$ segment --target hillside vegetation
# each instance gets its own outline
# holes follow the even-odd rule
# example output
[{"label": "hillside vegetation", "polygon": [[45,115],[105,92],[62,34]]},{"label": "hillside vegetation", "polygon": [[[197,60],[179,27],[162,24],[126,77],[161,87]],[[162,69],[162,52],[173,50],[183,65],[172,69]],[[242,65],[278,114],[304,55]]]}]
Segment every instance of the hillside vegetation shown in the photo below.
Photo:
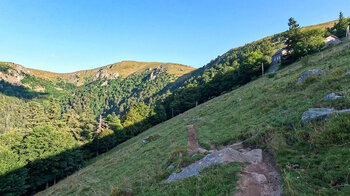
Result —
[{"label": "hillside vegetation", "polygon": [[180,76],[189,72],[195,70],[195,68],[183,65],[170,63],[150,62],[123,61],[118,63],[107,65],[102,67],[89,70],[83,70],[71,73],[56,73],[39,70],[33,69],[29,69],[31,73],[32,73],[37,77],[52,80],[62,79],[75,84],[80,85],[84,84],[84,82],[92,80],[93,76],[95,76],[98,72],[102,70],[109,74],[114,73],[118,73],[121,77],[126,77],[134,73],[140,73],[145,70],[149,68],[154,68],[158,67],[162,65],[168,68],[170,74],[173,74],[177,76]]},{"label": "hillside vegetation", "polygon": [[[231,50],[215,59],[200,69],[196,69],[181,65],[168,63],[145,63],[129,61],[108,65],[100,68],[68,74],[58,74],[39,71],[34,71],[12,63],[0,63],[1,117],[5,118],[0,123],[0,161],[0,194],[11,195],[32,194],[45,189],[72,174],[86,165],[100,159],[90,160],[116,147],[126,154],[122,161],[116,160],[117,167],[121,166],[121,173],[128,171],[127,166],[134,170],[147,169],[144,173],[132,172],[119,175],[111,171],[102,175],[104,169],[96,167],[97,177],[105,178],[112,173],[116,178],[105,180],[106,186],[101,189],[101,194],[108,194],[113,189],[115,195],[129,187],[136,193],[153,193],[165,187],[167,194],[177,193],[218,194],[218,191],[230,192],[234,191],[238,173],[243,165],[234,163],[230,169],[220,165],[204,171],[205,177],[185,180],[168,185],[161,182],[172,172],[163,168],[172,163],[176,166],[175,171],[202,157],[202,155],[187,157],[184,143],[186,136],[182,131],[185,125],[193,124],[200,129],[200,145],[208,149],[213,144],[219,147],[237,141],[244,140],[247,144],[262,147],[276,155],[279,162],[280,154],[295,150],[302,153],[291,157],[306,156],[303,150],[311,156],[314,149],[321,149],[324,138],[318,134],[307,134],[312,127],[300,127],[300,112],[316,102],[306,102],[305,96],[317,95],[321,96],[323,86],[327,87],[324,91],[332,89],[338,93],[347,93],[342,88],[333,85],[346,79],[344,61],[348,61],[348,51],[344,45],[323,49],[325,36],[331,33],[345,34],[344,26],[350,22],[341,16],[332,28],[301,28],[293,18],[289,18],[289,30]],[[309,176],[311,193],[331,180],[330,187],[324,191],[337,193],[347,189],[347,178],[340,172],[325,179],[321,176]],[[271,54],[285,45],[289,51],[280,67],[285,69],[278,73],[269,74],[262,77],[262,66],[267,69],[271,61]],[[319,65],[326,70],[326,81],[315,78],[310,79],[302,85],[295,85],[295,79],[302,71]],[[344,119],[334,120],[334,139],[327,143],[330,147],[339,144],[338,140],[347,141],[347,135],[339,129],[338,123]],[[159,131],[159,135],[148,135],[152,143],[141,148],[138,134],[146,135],[142,133],[153,126]],[[347,98],[338,101],[328,107],[347,107]],[[91,189],[76,190],[73,186],[71,190],[75,194],[100,190]],[[300,168],[301,163],[286,163],[288,168]],[[297,186],[293,180],[287,181],[289,186]],[[203,104],[190,112],[185,112],[199,104]],[[316,124],[314,130],[321,130],[321,125]],[[334,73],[339,74],[339,81],[334,79]],[[211,100],[226,93],[224,98]],[[318,102],[315,104],[329,104],[334,102]],[[176,133],[171,139],[166,135]],[[343,167],[343,162],[334,167]],[[222,189],[216,189],[219,182]],[[337,150],[347,150],[340,146]],[[148,158],[157,162],[147,162]],[[328,59],[333,65],[327,65]],[[315,178],[321,178],[316,184]],[[167,123],[158,124],[170,119]],[[156,149],[165,145],[164,149]],[[134,159],[132,163],[127,157]],[[216,182],[209,179],[216,178]],[[338,170],[331,168],[332,172]]]},{"label": "hillside vegetation", "polygon": [[[350,168],[349,132],[350,128],[349,114],[335,115],[325,121],[315,122],[302,126],[301,121],[301,114],[309,108],[325,107],[341,109],[350,108],[350,75],[346,74],[350,67],[350,49],[344,49],[341,45],[310,56],[310,63],[304,66],[302,62],[297,62],[273,74],[262,77],[242,87],[211,100],[158,125],[127,141],[108,152],[94,159],[85,168],[38,195],[108,195],[113,191],[125,188],[130,188],[138,195],[173,195],[197,194],[204,189],[206,193],[215,193],[215,189],[221,186],[220,194],[233,193],[236,178],[231,176],[240,171],[241,165],[233,165],[219,166],[205,170],[200,176],[169,184],[163,182],[171,174],[166,168],[172,163],[176,163],[176,170],[194,160],[186,155],[179,159],[176,153],[186,151],[187,145],[187,125],[193,124],[198,131],[199,143],[208,149],[210,144],[214,144],[218,147],[239,141],[245,140],[248,145],[261,147],[273,153],[276,157],[277,164],[282,174],[284,191],[285,195],[346,195],[350,194],[349,178]],[[304,83],[297,86],[296,82],[303,72],[315,68],[322,69],[327,73],[323,76],[318,78],[311,78]],[[332,101],[323,101],[323,97],[330,92],[335,92],[345,96],[345,98]],[[140,146],[144,137],[159,134],[159,138],[144,146]],[[289,168],[290,164],[297,164],[297,168]]]}]

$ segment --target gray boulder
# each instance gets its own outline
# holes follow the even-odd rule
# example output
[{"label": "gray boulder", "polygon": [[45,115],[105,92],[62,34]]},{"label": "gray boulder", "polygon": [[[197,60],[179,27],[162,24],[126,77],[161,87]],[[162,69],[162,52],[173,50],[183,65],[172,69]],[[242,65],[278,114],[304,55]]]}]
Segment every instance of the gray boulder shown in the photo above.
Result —
[{"label": "gray boulder", "polygon": [[336,112],[336,110],[332,108],[331,109],[327,108],[311,108],[309,109],[303,113],[302,118],[302,124],[305,124],[311,121],[316,120],[320,120],[328,118],[332,113]]},{"label": "gray boulder", "polygon": [[347,70],[346,75],[350,75],[350,70]]},{"label": "gray boulder", "polygon": [[325,101],[338,99],[344,97],[342,96],[341,96],[335,93],[329,93],[331,94],[327,94],[323,99]]},{"label": "gray boulder", "polygon": [[325,72],[323,70],[319,69],[313,69],[311,70],[306,71],[299,79],[298,78],[297,84],[304,82],[305,80],[311,76],[320,76],[324,74]]},{"label": "gray boulder", "polygon": [[315,120],[323,120],[329,117],[333,114],[339,114],[347,112],[350,112],[350,109],[338,110],[336,110],[332,108],[311,108],[309,109],[303,113],[302,118],[302,124],[304,124],[304,125],[309,122]]}]

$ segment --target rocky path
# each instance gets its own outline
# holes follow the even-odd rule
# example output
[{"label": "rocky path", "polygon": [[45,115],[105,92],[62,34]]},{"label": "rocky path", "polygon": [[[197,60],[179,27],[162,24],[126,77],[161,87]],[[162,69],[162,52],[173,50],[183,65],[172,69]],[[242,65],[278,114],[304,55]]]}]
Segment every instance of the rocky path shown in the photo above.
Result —
[{"label": "rocky path", "polygon": [[272,155],[264,152],[260,149],[256,149],[244,148],[243,143],[236,143],[218,151],[215,150],[211,151],[201,150],[202,148],[198,145],[197,132],[193,125],[188,125],[188,153],[200,153],[205,151],[206,153],[210,152],[212,153],[207,155],[202,159],[197,161],[182,169],[179,173],[175,172],[170,175],[166,181],[168,183],[190,177],[199,175],[201,170],[212,165],[219,164],[224,164],[232,162],[246,162],[251,163],[246,166],[241,174],[241,177],[236,188],[239,190],[234,196],[278,196],[282,195],[282,188],[281,177],[275,166],[275,161]]},{"label": "rocky path", "polygon": [[241,177],[236,188],[239,190],[234,196],[278,196],[282,195],[282,188],[281,177],[275,166],[275,161],[272,155],[264,152],[260,149],[255,149],[245,148],[242,143],[237,143],[227,146],[223,149],[218,151],[214,150],[212,151],[200,150],[202,149],[198,144],[197,135],[197,131],[193,125],[188,125],[188,153],[200,153],[202,151],[206,153],[210,152],[211,154],[206,155],[205,157],[186,167],[181,169],[181,172],[175,172],[170,175],[166,181],[168,183],[193,176],[197,176],[200,174],[201,170],[215,164],[225,164],[233,162],[245,162],[249,163],[240,175]]},{"label": "rocky path", "polygon": [[241,174],[241,177],[236,188],[240,191],[234,195],[237,196],[278,196],[282,195],[282,186],[281,177],[275,166],[272,156],[266,153],[262,153],[264,154],[262,162],[255,162],[251,164],[246,166]]},{"label": "rocky path", "polygon": [[278,196],[282,195],[282,188],[281,177],[275,166],[275,162],[272,156],[267,153],[265,153],[260,149],[255,149],[251,150],[248,148],[240,148],[243,144],[235,144],[218,151],[212,153],[184,168],[179,173],[173,172],[166,181],[168,183],[193,176],[197,176],[200,174],[201,170],[212,165],[219,164],[224,164],[232,162],[246,162],[251,163],[246,166],[241,174],[241,177],[236,188],[239,190],[234,196]]}]

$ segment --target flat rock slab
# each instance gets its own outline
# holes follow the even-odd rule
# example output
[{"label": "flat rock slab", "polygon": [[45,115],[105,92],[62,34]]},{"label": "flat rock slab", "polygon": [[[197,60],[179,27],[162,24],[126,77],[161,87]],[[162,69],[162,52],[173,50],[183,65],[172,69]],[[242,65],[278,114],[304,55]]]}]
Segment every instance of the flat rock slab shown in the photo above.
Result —
[{"label": "flat rock slab", "polygon": [[305,124],[311,121],[316,120],[320,120],[328,118],[332,113],[336,112],[336,110],[332,108],[311,108],[309,109],[303,113],[302,118],[302,123]]},{"label": "flat rock slab", "polygon": [[344,97],[342,96],[341,96],[335,93],[329,93],[331,94],[327,94],[323,99],[325,101],[338,99]]},{"label": "flat rock slab", "polygon": [[319,69],[313,69],[311,70],[306,71],[299,79],[298,78],[297,84],[304,82],[305,80],[311,76],[320,76],[324,74],[325,72],[323,70]]},{"label": "flat rock slab", "polygon": [[311,121],[316,120],[323,120],[329,117],[333,114],[338,114],[348,112],[350,112],[350,109],[340,110],[336,110],[332,108],[311,108],[309,109],[303,113],[301,121],[302,121],[302,124],[305,124]]},{"label": "flat rock slab", "polygon": [[181,172],[177,173],[175,173],[175,172],[170,175],[166,181],[167,183],[189,177],[193,176],[197,176],[201,170],[212,165],[219,164],[221,164],[233,162],[248,162],[252,163],[256,162],[261,161],[262,157],[262,150],[260,149],[256,149],[252,151],[250,151],[246,153],[242,153],[238,151],[231,148],[224,148],[223,150],[217,151],[204,157],[203,159],[199,160],[185,168],[183,168]]}]

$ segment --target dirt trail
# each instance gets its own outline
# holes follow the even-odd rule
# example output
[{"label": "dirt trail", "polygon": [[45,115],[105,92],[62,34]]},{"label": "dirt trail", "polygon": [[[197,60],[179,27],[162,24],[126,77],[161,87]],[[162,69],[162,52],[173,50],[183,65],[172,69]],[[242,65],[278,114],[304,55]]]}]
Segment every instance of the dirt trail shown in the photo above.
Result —
[{"label": "dirt trail", "polygon": [[169,182],[191,176],[199,175],[200,170],[212,164],[221,164],[231,162],[250,162],[250,164],[246,166],[241,174],[241,177],[236,188],[240,191],[234,195],[237,196],[278,196],[282,195],[282,186],[280,174],[276,168],[274,157],[271,154],[264,152],[260,149],[255,149],[245,148],[242,142],[231,145],[219,151],[215,149],[208,151],[200,147],[198,143],[197,131],[193,125],[188,125],[188,151],[190,154],[198,152],[202,154],[209,152],[213,153],[211,154],[185,168],[184,167],[180,173],[174,173],[166,180]]},{"label": "dirt trail", "polygon": [[263,153],[263,160],[260,162],[256,162],[246,166],[244,169],[240,179],[236,188],[240,190],[235,196],[278,196],[282,195],[282,186],[281,177],[279,173],[276,168],[274,159],[271,155],[267,153]]}]

